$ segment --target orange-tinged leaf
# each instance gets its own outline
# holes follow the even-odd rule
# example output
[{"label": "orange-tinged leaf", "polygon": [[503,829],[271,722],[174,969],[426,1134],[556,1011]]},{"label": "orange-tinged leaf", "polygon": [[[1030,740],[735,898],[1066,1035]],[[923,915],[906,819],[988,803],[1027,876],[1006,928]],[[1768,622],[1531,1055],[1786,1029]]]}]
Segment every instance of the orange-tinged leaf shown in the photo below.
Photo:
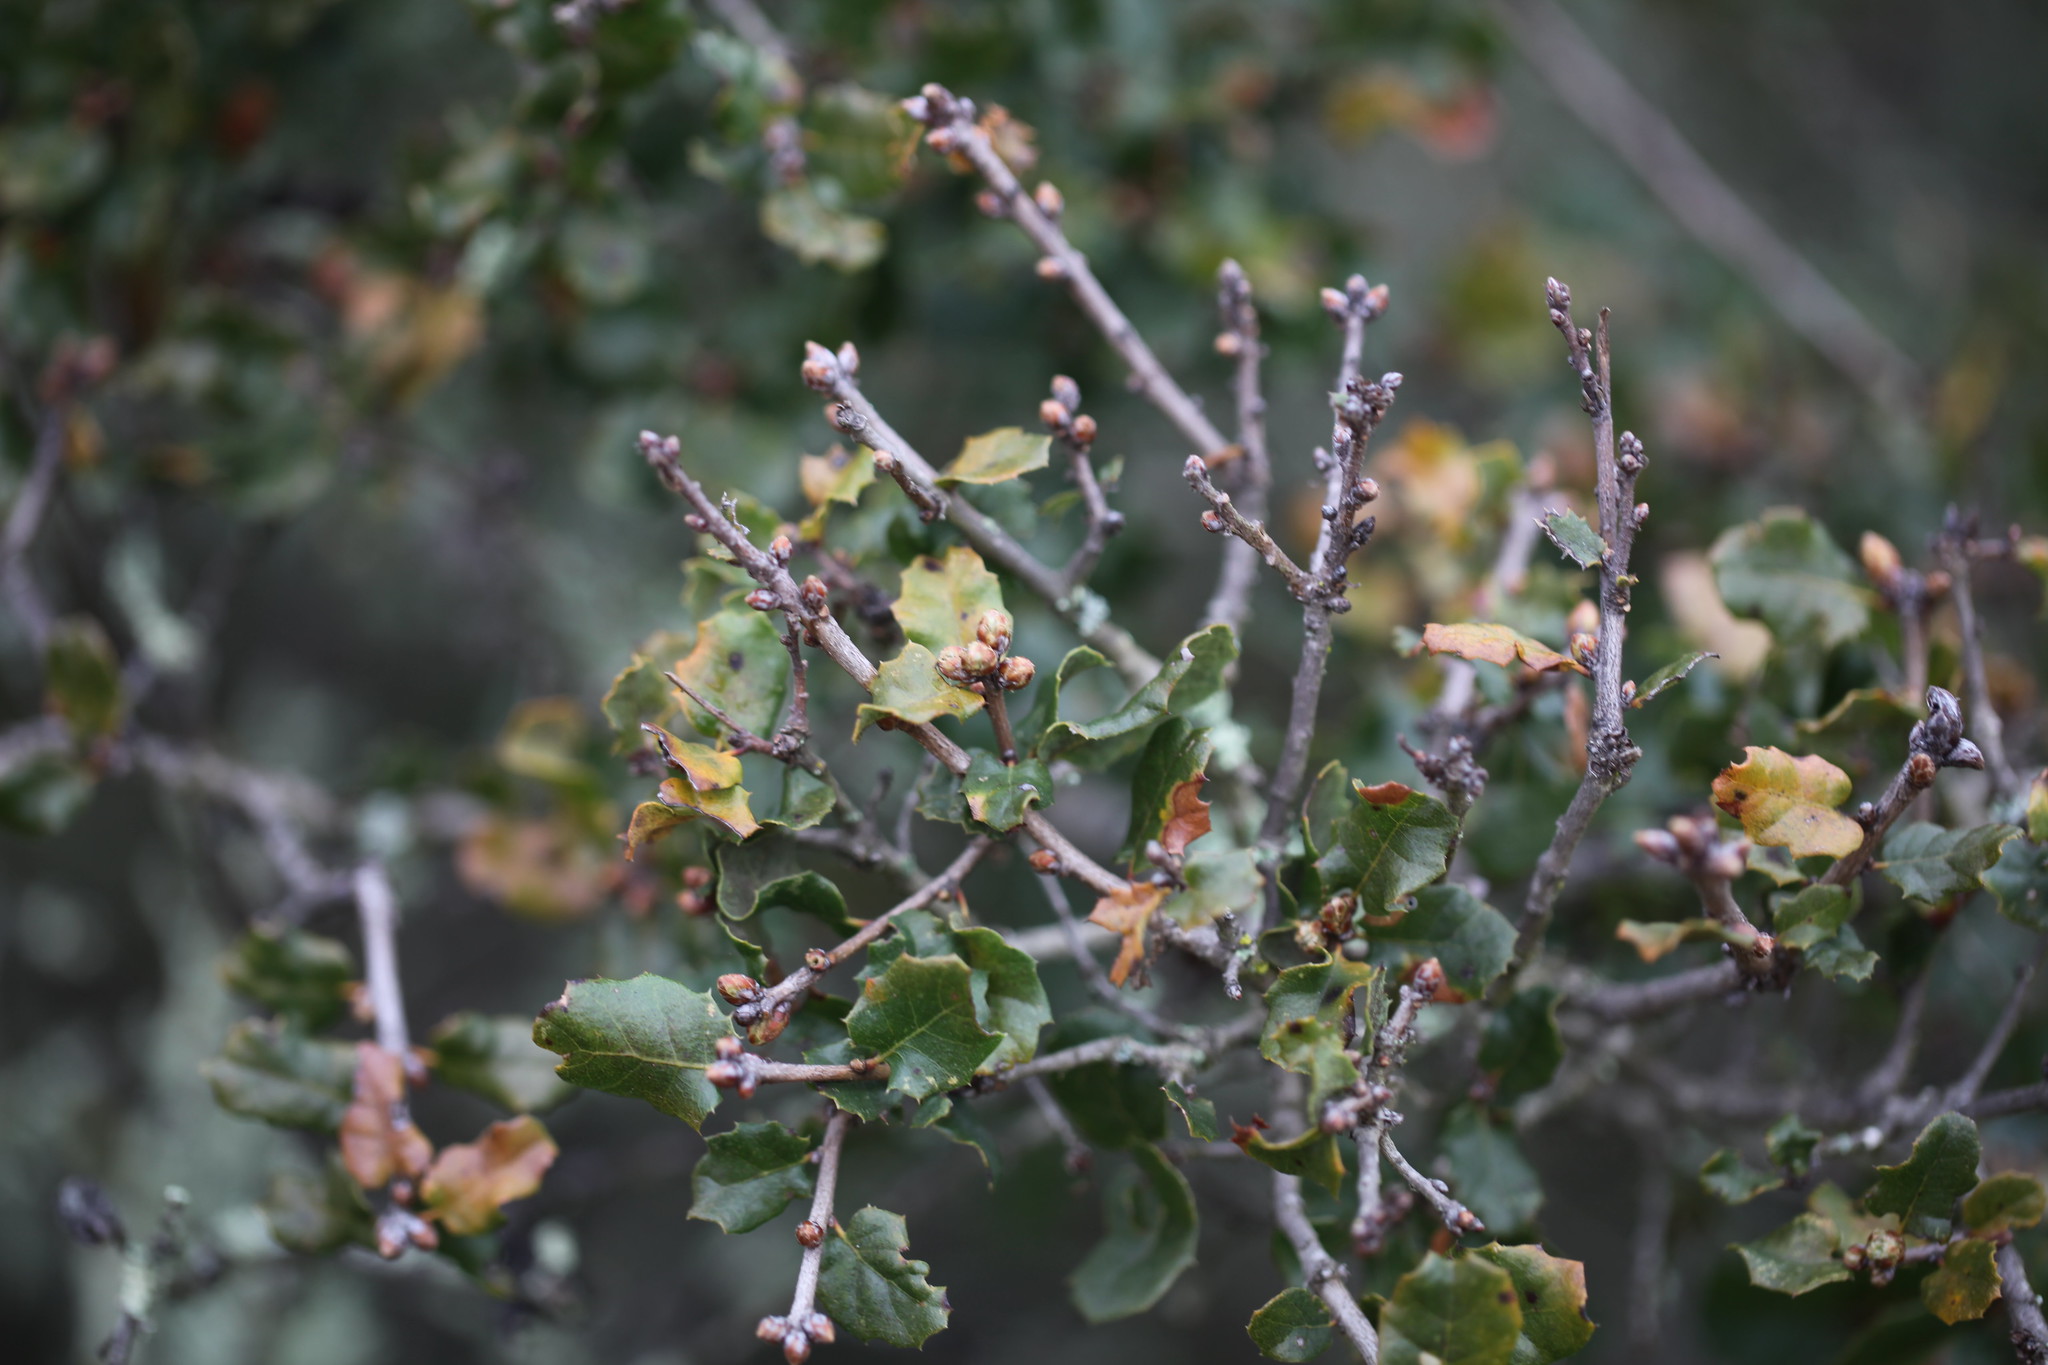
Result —
[{"label": "orange-tinged leaf", "polygon": [[406,1087],[402,1059],[373,1043],[363,1042],[357,1045],[357,1062],[352,1101],[343,1116],[339,1129],[342,1161],[351,1177],[365,1189],[379,1189],[398,1176],[416,1177],[426,1170],[433,1154],[431,1144],[408,1116],[401,1123],[394,1123],[394,1107],[403,1103]]},{"label": "orange-tinged leaf", "polygon": [[1183,856],[1189,844],[1211,831],[1210,804],[1202,799],[1201,792],[1207,780],[1206,775],[1199,775],[1176,785],[1170,792],[1166,820],[1160,833],[1160,843],[1169,855]]},{"label": "orange-tinged leaf", "polygon": [[602,838],[594,838],[577,822],[561,815],[531,820],[494,813],[477,823],[459,846],[455,865],[466,887],[519,914],[549,922],[581,917],[595,909],[615,883],[616,868]]},{"label": "orange-tinged leaf", "polygon": [[1644,962],[1654,962],[1686,942],[1712,940],[1739,945],[1753,942],[1752,937],[1729,929],[1712,919],[1694,918],[1675,922],[1642,922],[1624,919],[1617,928],[1615,937],[1634,946]]},{"label": "orange-tinged leaf", "polygon": [[1413,789],[1397,781],[1387,782],[1370,786],[1360,783],[1353,783],[1356,794],[1369,804],[1380,806],[1398,806],[1408,798]]},{"label": "orange-tinged leaf", "polygon": [[490,1124],[476,1142],[447,1146],[434,1160],[420,1189],[427,1205],[427,1217],[438,1221],[448,1233],[461,1237],[485,1232],[497,1224],[504,1204],[532,1195],[557,1156],[557,1147],[539,1121],[529,1115]]},{"label": "orange-tinged leaf", "polygon": [[1840,769],[1818,756],[1793,756],[1775,748],[1747,746],[1745,762],[1727,768],[1712,782],[1713,801],[1721,810],[1737,818],[1750,838],[1760,845],[1787,847],[1795,856],[1825,855],[1839,858],[1851,854],[1861,843],[1864,830],[1855,820],[1835,809],[1852,794],[1851,779]]},{"label": "orange-tinged leaf", "polygon": [[1145,934],[1151,915],[1164,898],[1165,888],[1148,883],[1134,883],[1100,898],[1090,914],[1090,921],[1119,935],[1123,940],[1110,971],[1111,981],[1120,987],[1145,957]]},{"label": "orange-tinged leaf", "polygon": [[709,818],[741,839],[748,838],[760,828],[749,807],[747,789],[732,787],[711,791],[699,791],[681,779],[669,778],[658,787],[657,798],[661,803],[679,811],[689,810]]},{"label": "orange-tinged leaf", "polygon": [[1588,670],[1576,661],[1505,625],[1486,623],[1439,624],[1430,622],[1423,631],[1422,644],[1432,655],[1450,653],[1467,660],[1511,667],[1518,662],[1535,671],[1570,670],[1584,674]]},{"label": "orange-tinged leaf", "polygon": [[656,724],[643,723],[641,729],[653,738],[658,751],[665,762],[685,775],[693,788],[700,792],[716,791],[737,786],[742,779],[742,768],[738,756],[711,747],[682,740]]}]

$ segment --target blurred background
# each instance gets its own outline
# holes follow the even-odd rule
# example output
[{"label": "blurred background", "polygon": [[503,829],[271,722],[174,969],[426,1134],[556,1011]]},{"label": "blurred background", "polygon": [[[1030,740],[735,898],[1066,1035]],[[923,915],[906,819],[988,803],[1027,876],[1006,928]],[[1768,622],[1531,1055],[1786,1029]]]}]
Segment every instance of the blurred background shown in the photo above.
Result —
[{"label": "blurred background", "polygon": [[[676,433],[699,476],[798,514],[797,456],[832,442],[797,368],[804,340],[859,345],[867,393],[929,457],[1034,414],[1054,372],[1079,380],[1128,518],[1095,583],[1154,652],[1193,630],[1216,556],[1180,476],[1183,448],[1011,228],[976,212],[971,181],[908,145],[891,103],[930,79],[1011,113],[1017,154],[1065,192],[1067,229],[1170,368],[1224,416],[1229,363],[1214,354],[1216,265],[1242,261],[1264,313],[1278,522],[1299,545],[1316,518],[1309,450],[1326,436],[1336,341],[1316,292],[1356,271],[1393,289],[1365,365],[1407,376],[1374,458],[1390,496],[1344,621],[1319,753],[1372,780],[1414,780],[1394,741],[1430,701],[1438,670],[1395,653],[1396,631],[1458,616],[1507,516],[1498,471],[1542,462],[1565,502],[1591,487],[1591,446],[1541,293],[1546,274],[1614,313],[1616,408],[1650,450],[1635,635],[1645,669],[1693,644],[1723,653],[1646,732],[1647,759],[1583,856],[1558,937],[1589,960],[1638,971],[1613,922],[1684,914],[1688,897],[1626,849],[1627,831],[1700,803],[1718,766],[1883,674],[1882,649],[1777,679],[1713,593],[1703,558],[1721,530],[1775,505],[1802,505],[1845,547],[1874,529],[1918,563],[1949,502],[2040,532],[2048,507],[2048,123],[2040,98],[2048,13],[2018,0],[1497,1],[845,0],[688,5],[678,0],[7,0],[0,8],[0,357],[14,402],[0,421],[0,500],[21,505],[56,362],[80,373],[49,509],[19,564],[57,616],[95,621],[84,648],[123,661],[133,725],[303,784],[283,793],[325,858],[387,858],[406,910],[401,959],[417,1032],[459,1011],[528,1017],[572,976],[702,970],[701,935],[658,872],[624,870],[613,837],[646,783],[615,756],[598,701],[641,639],[687,626],[681,516],[632,447],[641,427]],[[767,1361],[751,1327],[786,1296],[796,1248],[684,1220],[699,1137],[639,1105],[586,1094],[548,1116],[563,1154],[539,1196],[514,1208],[488,1288],[433,1258],[283,1257],[255,1211],[279,1169],[317,1170],[320,1143],[221,1112],[200,1070],[246,1011],[219,966],[248,923],[290,898],[245,807],[170,789],[116,753],[24,761],[5,730],[0,760],[0,1333],[15,1360],[87,1359],[117,1313],[119,1257],[71,1244],[56,1214],[59,1180],[89,1175],[144,1229],[175,1182],[225,1273],[162,1314],[149,1362]],[[1150,1316],[1088,1329],[1062,1282],[1099,1231],[1099,1203],[1019,1096],[991,1101],[1007,1160],[992,1189],[976,1154],[930,1133],[857,1136],[847,1197],[901,1211],[958,1312],[925,1353],[937,1361],[1251,1359],[1243,1320],[1279,1287],[1258,1179],[1200,1168],[1201,1262]],[[1882,1336],[1910,1289],[1775,1299],[1749,1289],[1726,1243],[1773,1227],[1796,1204],[1723,1210],[1685,1179],[1714,1143],[1676,1128],[1665,1361],[2009,1359],[1996,1329]],[[1587,1263],[1596,1320],[1627,1315],[1631,1210],[1656,1158],[1600,1113],[1563,1114],[1523,1135],[1548,1247]],[[1891,1031],[1894,970],[1932,931],[1902,911],[1869,988],[1810,987],[1717,1022],[1708,1062],[1824,1070],[1866,1061]],[[1527,735],[1498,745],[1467,851],[1508,905],[1574,784],[1558,713],[1540,708]],[[1980,912],[1939,962],[1924,1073],[1955,1074],[1986,1028],[2019,932]],[[1995,691],[2015,753],[2041,760],[2039,582],[2011,563],[1983,572]],[[1237,715],[1270,754],[1300,623],[1271,583],[1249,625]],[[21,606],[0,615],[0,722],[32,726],[43,685]],[[977,914],[1005,926],[1046,918],[1013,862],[969,883]],[[1061,795],[1069,829],[1121,830],[1123,795],[1108,784]],[[487,1107],[438,1089],[420,1103],[428,1132],[471,1133]],[[2043,1128],[2024,1118],[1986,1131],[2009,1164],[2038,1164]],[[1018,497],[990,508],[1055,547],[1079,531]],[[2048,1025],[2036,1010],[1993,1084],[2030,1080]],[[1070,643],[1050,615],[1021,611],[1023,644],[1044,667]],[[1903,750],[1903,727],[1849,765],[1868,795]],[[1168,964],[1158,991],[1200,1015],[1214,988]],[[1934,679],[1954,673],[1954,621],[1938,615]],[[870,741],[848,761],[864,781],[900,755]],[[350,916],[331,904],[309,922],[349,939]],[[1069,969],[1046,968],[1059,1001],[1084,999]],[[1630,1359],[1611,1330],[1585,1358]],[[848,877],[856,914],[884,893]]]}]

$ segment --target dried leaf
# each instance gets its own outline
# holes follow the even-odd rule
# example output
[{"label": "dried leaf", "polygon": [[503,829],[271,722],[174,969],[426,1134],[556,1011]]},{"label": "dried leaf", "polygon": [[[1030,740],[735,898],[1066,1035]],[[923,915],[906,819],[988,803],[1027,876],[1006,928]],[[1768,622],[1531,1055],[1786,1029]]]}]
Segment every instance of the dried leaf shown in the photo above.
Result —
[{"label": "dried leaf", "polygon": [[1786,847],[1796,856],[1824,855],[1839,858],[1852,854],[1862,841],[1863,829],[1856,821],[1834,809],[1849,797],[1853,787],[1847,774],[1818,756],[1795,757],[1775,748],[1747,746],[1745,762],[1725,768],[1712,784],[1713,801],[1723,811],[1737,818],[1750,838],[1759,844]]},{"label": "dried leaf", "polygon": [[1100,898],[1089,915],[1090,921],[1120,936],[1123,941],[1110,971],[1111,982],[1121,987],[1146,956],[1146,929],[1152,914],[1164,897],[1164,888],[1148,883],[1133,883]]},{"label": "dried leaf", "polygon": [[351,1177],[366,1190],[381,1188],[397,1176],[416,1177],[426,1171],[434,1151],[422,1131],[408,1118],[401,1124],[393,1123],[393,1107],[404,1100],[406,1088],[403,1059],[371,1042],[359,1042],[352,1102],[341,1118],[340,1145],[342,1160]]},{"label": "dried leaf", "polygon": [[1471,661],[1492,663],[1506,668],[1519,663],[1537,672],[1568,670],[1584,674],[1589,670],[1576,661],[1505,625],[1485,623],[1468,623],[1449,625],[1432,623],[1425,625],[1421,646],[1433,655],[1448,653]]},{"label": "dried leaf", "polygon": [[653,738],[658,753],[669,766],[684,774],[692,788],[701,793],[737,786],[742,779],[742,766],[738,756],[709,746],[684,741],[653,723],[642,723],[641,730]]},{"label": "dried leaf", "polygon": [[1687,942],[1714,940],[1730,943],[1744,943],[1752,941],[1749,937],[1728,929],[1716,921],[1708,918],[1692,918],[1676,922],[1641,922],[1624,919],[1617,928],[1616,937],[1634,946],[1644,962],[1654,962]]},{"label": "dried leaf", "polygon": [[503,1205],[534,1194],[559,1151],[542,1124],[528,1114],[491,1124],[475,1143],[455,1144],[443,1149],[429,1168],[421,1187],[428,1219],[436,1220],[453,1236],[467,1236],[486,1232],[499,1223]]}]

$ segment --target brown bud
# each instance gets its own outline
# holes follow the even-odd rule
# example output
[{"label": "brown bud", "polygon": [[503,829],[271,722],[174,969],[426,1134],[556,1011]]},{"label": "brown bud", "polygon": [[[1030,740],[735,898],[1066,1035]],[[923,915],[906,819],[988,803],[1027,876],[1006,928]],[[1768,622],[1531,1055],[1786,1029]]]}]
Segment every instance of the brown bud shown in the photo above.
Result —
[{"label": "brown bud", "polygon": [[977,623],[976,634],[979,641],[998,652],[1008,648],[1014,629],[1014,623],[1009,613],[998,608],[985,611]]},{"label": "brown bud", "polygon": [[806,967],[815,973],[821,973],[829,970],[832,965],[832,960],[829,954],[819,948],[811,948],[805,951],[804,959]]},{"label": "brown bud", "polygon": [[1212,509],[1204,511],[1201,515],[1201,523],[1206,530],[1213,534],[1219,534],[1225,531],[1226,527],[1225,521],[1217,511]]},{"label": "brown bud", "polygon": [[985,677],[997,667],[998,655],[993,647],[978,639],[961,648],[963,672],[970,677]]},{"label": "brown bud", "polygon": [[790,560],[793,554],[793,544],[788,535],[780,533],[770,542],[769,551],[779,562],[786,565]]},{"label": "brown bud", "polygon": [[842,343],[837,354],[838,365],[846,375],[851,376],[858,374],[860,364],[860,357],[855,345],[850,340]]},{"label": "brown bud", "polygon": [[813,1249],[821,1245],[824,1237],[824,1229],[817,1223],[805,1219],[796,1226],[796,1240],[806,1249]]},{"label": "brown bud", "polygon": [[1341,290],[1331,287],[1325,287],[1320,290],[1319,298],[1322,308],[1334,320],[1342,320],[1348,315],[1349,303],[1347,295]]},{"label": "brown bud", "polygon": [[776,595],[767,589],[759,588],[750,592],[745,599],[747,605],[757,611],[769,611],[775,609],[778,604]]},{"label": "brown bud", "polygon": [[744,1052],[744,1044],[736,1036],[724,1035],[714,1040],[714,1054],[721,1060],[733,1060]]},{"label": "brown bud", "polygon": [[1039,848],[1029,855],[1028,861],[1033,870],[1042,874],[1051,874],[1058,870],[1058,858],[1050,849]]},{"label": "brown bud", "polygon": [[1582,632],[1571,634],[1568,643],[1568,648],[1573,659],[1586,667],[1592,667],[1598,650],[1597,636]]},{"label": "brown bud", "polygon": [[811,1353],[809,1337],[800,1331],[792,1331],[782,1339],[783,1354],[788,1365],[803,1365]]},{"label": "brown bud", "polygon": [[1369,503],[1377,500],[1380,495],[1380,487],[1375,479],[1367,476],[1359,480],[1355,487],[1355,493],[1361,502]]},{"label": "brown bud", "polygon": [[1434,998],[1442,989],[1446,981],[1444,970],[1437,958],[1431,957],[1416,967],[1409,983],[1419,998],[1426,1001]]},{"label": "brown bud", "polygon": [[757,998],[760,993],[759,983],[749,976],[739,973],[728,973],[717,978],[716,987],[718,994],[729,1003],[736,1005],[747,1003]]},{"label": "brown bud", "polygon": [[1243,338],[1235,331],[1224,331],[1217,334],[1214,339],[1213,346],[1217,354],[1227,357],[1234,357],[1240,354],[1243,348]]},{"label": "brown bud", "polygon": [[1063,195],[1056,186],[1049,182],[1041,182],[1033,193],[1034,204],[1049,218],[1056,220],[1062,215],[1064,207]]},{"label": "brown bud", "polygon": [[392,1181],[389,1187],[390,1196],[396,1204],[410,1206],[417,1195],[411,1180],[400,1178]]},{"label": "brown bud", "polygon": [[950,154],[958,148],[958,136],[951,127],[942,125],[931,128],[926,137],[927,144],[940,154]]},{"label": "brown bud", "polygon": [[1053,431],[1062,431],[1068,426],[1072,415],[1070,410],[1056,399],[1048,398],[1041,402],[1039,413],[1041,423]]},{"label": "brown bud", "polygon": [[1567,633],[1597,635],[1600,620],[1599,609],[1593,600],[1582,598],[1576,603],[1568,617],[1567,626]]},{"label": "brown bud", "polygon": [[1924,790],[1933,785],[1938,768],[1935,759],[1924,753],[1914,753],[1910,758],[1907,765],[1907,778],[1909,785],[1918,790]]},{"label": "brown bud", "polygon": [[1003,659],[998,669],[998,679],[1002,687],[1008,690],[1017,690],[1029,685],[1035,675],[1035,664],[1029,659],[1019,655]]},{"label": "brown bud", "polygon": [[964,649],[959,646],[946,646],[939,651],[935,660],[936,670],[944,677],[952,681],[964,681],[968,674]]},{"label": "brown bud", "polygon": [[1065,278],[1067,272],[1063,263],[1057,257],[1047,256],[1042,258],[1036,263],[1035,271],[1042,280],[1055,281]]},{"label": "brown bud", "polygon": [[710,913],[713,907],[709,899],[696,891],[686,890],[678,893],[676,901],[678,907],[685,915],[696,916]]},{"label": "brown bud", "polygon": [[710,868],[702,865],[692,865],[683,870],[682,879],[685,886],[694,889],[701,889],[710,883],[712,876]]},{"label": "brown bud", "polygon": [[807,342],[805,359],[801,367],[801,376],[806,385],[818,391],[828,391],[837,380],[839,367],[831,352],[817,343]]},{"label": "brown bud", "polygon": [[1051,381],[1050,390],[1052,397],[1070,410],[1078,408],[1081,402],[1081,393],[1075,380],[1065,375],[1055,375]]},{"label": "brown bud", "polygon": [[1083,413],[1073,417],[1071,432],[1073,439],[1082,446],[1092,445],[1097,433],[1097,422],[1091,415]]},{"label": "brown bud", "polygon": [[977,210],[987,217],[997,219],[1007,216],[1005,201],[992,190],[984,189],[975,194],[975,203]]},{"label": "brown bud", "polygon": [[1903,567],[1903,560],[1897,548],[1886,538],[1872,531],[1865,531],[1859,541],[1859,554],[1865,573],[1876,586],[1888,592],[1897,586]]},{"label": "brown bud", "polygon": [[1382,283],[1368,290],[1365,295],[1365,315],[1370,319],[1383,315],[1389,305],[1390,291],[1388,284]]},{"label": "brown bud", "polygon": [[818,575],[808,575],[800,586],[800,596],[806,608],[814,612],[822,610],[828,598],[828,587]]}]

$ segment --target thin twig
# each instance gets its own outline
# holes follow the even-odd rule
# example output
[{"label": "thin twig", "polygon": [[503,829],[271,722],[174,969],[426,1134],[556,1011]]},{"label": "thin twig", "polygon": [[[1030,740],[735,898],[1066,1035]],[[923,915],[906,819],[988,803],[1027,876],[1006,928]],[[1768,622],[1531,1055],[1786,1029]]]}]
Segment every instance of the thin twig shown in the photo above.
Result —
[{"label": "thin twig", "polygon": [[819,1084],[841,1082],[885,1082],[892,1072],[889,1063],[872,1058],[858,1058],[843,1064],[787,1063],[745,1051],[736,1038],[721,1039],[720,1056],[705,1068],[705,1078],[711,1085],[735,1090],[743,1099],[752,1097],[759,1085],[785,1083]]},{"label": "thin twig", "polygon": [[1416,1169],[1399,1150],[1390,1132],[1381,1132],[1377,1149],[1414,1192],[1435,1211],[1446,1227],[1454,1236],[1485,1231],[1484,1224],[1472,1211],[1451,1196],[1443,1182],[1431,1179]]},{"label": "thin twig", "polygon": [[[1271,471],[1265,421],[1267,406],[1259,376],[1264,349],[1250,283],[1239,263],[1226,259],[1218,270],[1218,301],[1223,327],[1216,340],[1219,351],[1234,358],[1233,397],[1237,415],[1239,458],[1231,462],[1237,494],[1246,509],[1238,519],[1257,528],[1267,518]],[[1203,615],[1203,624],[1222,623],[1239,632],[1248,613],[1259,559],[1277,567],[1285,558],[1267,535],[1264,547],[1232,525],[1239,539],[1226,544],[1217,581]],[[1204,488],[1219,513],[1227,519],[1235,509],[1226,512],[1229,496]]]},{"label": "thin twig", "polygon": [[1305,1286],[1322,1301],[1366,1365],[1378,1365],[1380,1344],[1375,1330],[1345,1283],[1343,1270],[1326,1251],[1308,1218],[1298,1177],[1275,1173],[1272,1180],[1275,1223],[1293,1248],[1300,1263]]},{"label": "thin twig", "polygon": [[997,1081],[1009,1082],[1071,1070],[1078,1067],[1105,1062],[1149,1065],[1168,1079],[1181,1082],[1209,1063],[1209,1052],[1204,1047],[1187,1043],[1154,1044],[1129,1036],[1121,1035],[1094,1040],[999,1069],[994,1076]]},{"label": "thin twig", "polygon": [[2041,1299],[2029,1281],[2024,1260],[2017,1248],[2009,1242],[1997,1249],[1995,1257],[2007,1310],[2011,1341],[2021,1365],[2048,1365],[2048,1318],[2044,1318]]},{"label": "thin twig", "polygon": [[1124,514],[1111,508],[1092,463],[1092,446],[1098,432],[1095,419],[1079,411],[1081,396],[1078,384],[1069,376],[1059,375],[1052,380],[1050,397],[1041,405],[1040,415],[1055,439],[1067,453],[1070,473],[1081,495],[1086,520],[1083,539],[1059,574],[1068,598],[1084,587],[1106,548],[1108,540],[1124,528]]},{"label": "thin twig", "polygon": [[2002,722],[1992,702],[1983,651],[1982,626],[1974,605],[1971,544],[1976,530],[1974,517],[1964,518],[1953,505],[1948,510],[1939,546],[1951,578],[1951,592],[1956,608],[1961,639],[1961,657],[1971,733],[1983,752],[1993,801],[2001,801],[2021,788],[2021,781],[2008,760],[2005,749]]},{"label": "thin twig", "polygon": [[1063,1163],[1070,1174],[1079,1174],[1087,1169],[1092,1160],[1090,1150],[1042,1077],[1029,1077],[1022,1083],[1038,1112],[1060,1142],[1063,1150]]},{"label": "thin twig", "polygon": [[835,1109],[829,1119],[817,1155],[818,1168],[813,1201],[808,1219],[797,1231],[804,1248],[790,1310],[786,1315],[763,1317],[757,1328],[757,1337],[781,1344],[785,1358],[792,1365],[802,1365],[814,1344],[831,1344],[836,1336],[833,1322],[814,1308],[826,1240],[836,1222],[833,1211],[844,1140],[854,1118],[844,1111]]},{"label": "thin twig", "polygon": [[29,572],[26,558],[47,513],[61,468],[66,442],[65,405],[53,402],[44,405],[36,425],[36,437],[32,465],[15,498],[0,534],[0,585],[32,648],[39,653],[45,648],[52,626],[52,612]]},{"label": "thin twig", "polygon": [[[1231,494],[1216,486],[1201,456],[1190,456],[1183,467],[1185,480],[1210,503],[1212,511],[1204,515],[1203,524],[1212,531],[1226,531],[1232,536],[1228,549],[1252,551],[1252,555],[1225,555],[1226,564],[1261,561],[1279,571],[1298,602],[1311,602],[1315,588],[1314,580],[1287,555],[1260,520],[1240,510]],[[1234,582],[1219,586],[1219,595],[1227,585],[1234,601],[1241,594],[1248,609],[1250,582],[1246,581],[1241,588]],[[1216,620],[1220,611],[1213,600],[1204,618]],[[1241,622],[1243,611],[1238,610],[1239,621],[1230,623],[1235,630]]]},{"label": "thin twig", "polygon": [[2032,981],[2048,957],[2048,938],[2044,938],[2037,948],[2033,957],[2016,972],[2011,992],[1970,1066],[1963,1075],[1947,1092],[1943,1100],[1944,1108],[1960,1109],[1975,1099],[2017,1027],[2024,1012],[2027,993]]},{"label": "thin twig", "polygon": [[353,891],[363,940],[366,984],[380,1048],[402,1059],[409,1057],[411,1044],[396,953],[397,905],[389,879],[381,864],[373,861],[360,865],[353,874]]}]

